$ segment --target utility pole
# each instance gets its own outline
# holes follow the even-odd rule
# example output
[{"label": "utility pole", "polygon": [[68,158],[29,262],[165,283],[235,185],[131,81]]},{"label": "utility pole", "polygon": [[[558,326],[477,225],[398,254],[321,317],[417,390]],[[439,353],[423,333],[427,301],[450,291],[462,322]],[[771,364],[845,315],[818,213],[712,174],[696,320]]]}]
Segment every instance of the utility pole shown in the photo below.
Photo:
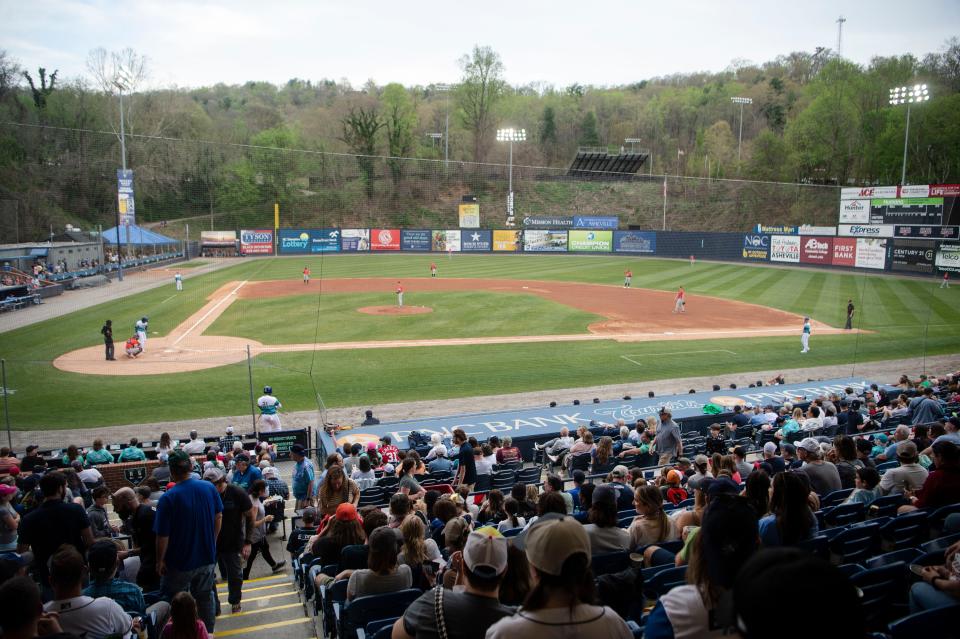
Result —
[{"label": "utility pole", "polygon": [[847,21],[842,15],[836,20],[838,26],[837,43],[837,56],[842,58],[842,34],[843,24]]},{"label": "utility pole", "polygon": [[739,104],[740,108],[739,137],[738,135],[738,164],[740,163],[741,159],[742,136],[743,120],[743,108],[744,104],[748,105],[752,104],[752,98],[740,97],[731,97],[731,101],[734,103]]}]

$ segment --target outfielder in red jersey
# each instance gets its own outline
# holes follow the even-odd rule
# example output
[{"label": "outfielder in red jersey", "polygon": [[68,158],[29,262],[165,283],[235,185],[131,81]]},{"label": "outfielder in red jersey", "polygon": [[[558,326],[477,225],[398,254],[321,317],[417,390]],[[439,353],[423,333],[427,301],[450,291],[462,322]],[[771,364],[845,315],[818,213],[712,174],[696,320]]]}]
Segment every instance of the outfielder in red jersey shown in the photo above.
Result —
[{"label": "outfielder in red jersey", "polygon": [[437,275],[437,265],[431,261],[430,268],[431,277],[435,278]]},{"label": "outfielder in red jersey", "polygon": [[632,281],[632,270],[628,269],[624,271],[624,279],[623,288],[630,288]]},{"label": "outfielder in red jersey", "polygon": [[302,275],[304,284],[308,284],[310,280],[310,278],[311,272],[309,268],[305,266],[302,272]]},{"label": "outfielder in red jersey", "polygon": [[673,311],[675,313],[685,313],[685,293],[683,287],[680,287],[676,295],[675,300],[675,307]]}]

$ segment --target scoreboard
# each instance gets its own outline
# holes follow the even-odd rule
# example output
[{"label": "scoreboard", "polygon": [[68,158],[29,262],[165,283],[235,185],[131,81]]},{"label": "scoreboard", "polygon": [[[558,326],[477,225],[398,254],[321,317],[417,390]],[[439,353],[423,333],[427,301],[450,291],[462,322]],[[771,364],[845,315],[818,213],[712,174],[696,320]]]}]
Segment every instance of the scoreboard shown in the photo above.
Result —
[{"label": "scoreboard", "polygon": [[870,224],[919,225],[943,225],[944,198],[900,198],[898,199],[870,199]]}]

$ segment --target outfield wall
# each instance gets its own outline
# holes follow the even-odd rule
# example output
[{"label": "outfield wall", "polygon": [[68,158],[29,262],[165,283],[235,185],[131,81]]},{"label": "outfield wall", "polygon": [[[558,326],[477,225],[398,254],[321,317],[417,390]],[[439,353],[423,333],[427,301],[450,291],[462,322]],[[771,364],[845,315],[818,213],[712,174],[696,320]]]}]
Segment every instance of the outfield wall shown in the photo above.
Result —
[{"label": "outfield wall", "polygon": [[[343,229],[334,228],[279,229],[274,238],[271,230],[256,230],[257,250],[245,250],[241,239],[241,254],[264,254],[265,237],[269,235],[278,255],[309,255],[327,253],[393,253],[600,254],[703,259],[730,262],[768,263],[827,268],[887,271],[918,275],[937,275],[960,272],[960,242],[957,238],[958,227],[876,226],[842,225],[811,229],[819,235],[800,234],[812,230],[799,227],[762,227],[751,233],[725,233],[592,229],[408,229],[393,228]],[[251,236],[252,232],[243,230],[239,237]]]}]

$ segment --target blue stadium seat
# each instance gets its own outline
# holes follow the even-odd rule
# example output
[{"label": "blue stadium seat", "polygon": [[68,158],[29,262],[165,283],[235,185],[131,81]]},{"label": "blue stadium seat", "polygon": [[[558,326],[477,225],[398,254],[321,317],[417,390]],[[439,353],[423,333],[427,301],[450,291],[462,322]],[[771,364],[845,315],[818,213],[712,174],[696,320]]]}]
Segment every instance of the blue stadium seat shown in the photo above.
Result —
[{"label": "blue stadium seat", "polygon": [[943,551],[951,545],[960,540],[960,533],[956,533],[956,534],[944,536],[938,538],[924,543],[920,545],[920,549],[924,552]]},{"label": "blue stadium seat", "polygon": [[357,507],[360,508],[367,506],[376,506],[386,503],[384,487],[379,486],[375,486],[361,491]]},{"label": "blue stadium seat", "polygon": [[900,466],[899,461],[893,460],[895,461],[887,461],[876,465],[876,470],[882,475],[888,470]]},{"label": "blue stadium seat", "polygon": [[592,459],[591,453],[583,453],[581,454],[573,455],[570,459],[570,471],[571,473],[576,470],[580,470],[586,473],[589,469]]},{"label": "blue stadium seat", "polygon": [[865,504],[856,501],[855,503],[841,504],[830,509],[829,512],[824,511],[823,522],[825,526],[830,527],[844,526],[864,520],[865,510]]},{"label": "blue stadium seat", "polygon": [[960,604],[928,610],[909,615],[889,624],[888,628],[891,639],[910,639],[940,637],[946,637],[947,629],[951,629],[955,637],[960,624]]},{"label": "blue stadium seat", "polygon": [[629,551],[616,551],[593,555],[591,559],[591,567],[595,576],[605,574],[616,572],[623,570],[630,566]]},{"label": "blue stadium seat", "polygon": [[620,516],[618,519],[618,526],[621,528],[628,528],[632,523],[636,517],[636,513],[624,516]]},{"label": "blue stadium seat", "polygon": [[888,550],[898,550],[918,545],[926,538],[928,513],[921,511],[914,511],[893,518],[881,526],[880,531],[884,548]]},{"label": "blue stadium seat", "polygon": [[960,503],[956,503],[938,508],[929,514],[928,522],[931,538],[939,537],[943,531],[943,525],[944,521],[949,514],[960,513]]},{"label": "blue stadium seat", "polygon": [[412,588],[396,592],[359,597],[341,606],[334,604],[334,615],[336,619],[339,639],[357,639],[357,629],[365,627],[368,622],[391,616],[399,617],[405,612],[406,608],[423,593],[418,589]]},{"label": "blue stadium seat", "polygon": [[519,527],[518,528],[514,528],[506,530],[502,532],[503,537],[507,538],[516,537],[525,528]]},{"label": "blue stadium seat", "polygon": [[875,522],[862,525],[848,527],[830,540],[829,547],[835,563],[860,563],[874,554],[879,545],[880,537],[879,533],[880,525]]},{"label": "blue stadium seat", "polygon": [[661,596],[677,585],[682,585],[685,581],[687,565],[677,567],[673,567],[656,573],[649,582],[645,582],[644,589],[651,599],[655,599]]},{"label": "blue stadium seat", "polygon": [[342,605],[346,598],[348,579],[343,579],[321,587],[319,590],[315,608],[315,616],[319,616],[318,612],[322,611],[322,624],[321,631],[324,637],[331,637],[337,632],[335,615],[334,611],[336,606]]},{"label": "blue stadium seat", "polygon": [[516,474],[516,482],[527,484],[532,484],[539,483],[541,478],[541,468],[537,467],[531,467],[519,470]]},{"label": "blue stadium seat", "polygon": [[908,583],[908,572],[907,565],[901,561],[877,568],[869,569],[851,576],[850,581],[862,591],[861,602],[862,608],[869,627],[875,627],[903,615],[906,611]]},{"label": "blue stadium seat", "polygon": [[830,493],[821,498],[820,503],[821,509],[841,504],[853,491],[852,487],[851,489],[841,489]]},{"label": "blue stadium seat", "polygon": [[845,576],[850,577],[854,575],[864,571],[865,569],[862,565],[854,563],[848,564],[843,564],[837,567]]},{"label": "blue stadium seat", "polygon": [[868,508],[868,516],[872,518],[879,517],[895,516],[898,508],[906,502],[902,494],[884,496],[878,498],[871,503]]},{"label": "blue stadium seat", "polygon": [[920,551],[914,548],[907,548],[891,552],[868,559],[865,563],[865,568],[870,569],[877,568],[900,562],[907,564],[914,563],[917,558],[921,555]]},{"label": "blue stadium seat", "polygon": [[798,543],[797,545],[800,549],[805,550],[823,559],[829,559],[829,538],[825,535],[820,535],[804,540]]},{"label": "blue stadium seat", "polygon": [[492,489],[492,475],[488,474],[477,475],[477,480],[474,486],[474,492],[478,493],[481,492],[487,492]]}]

